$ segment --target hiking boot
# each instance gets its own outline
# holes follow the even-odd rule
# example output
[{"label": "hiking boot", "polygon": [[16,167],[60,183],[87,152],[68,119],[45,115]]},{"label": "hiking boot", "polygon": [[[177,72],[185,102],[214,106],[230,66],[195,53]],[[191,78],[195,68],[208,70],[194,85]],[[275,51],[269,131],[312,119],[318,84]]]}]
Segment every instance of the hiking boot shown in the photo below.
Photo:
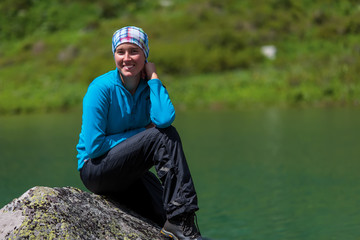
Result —
[{"label": "hiking boot", "polygon": [[166,221],[164,226],[161,231],[162,234],[175,240],[202,240],[202,238],[197,226],[197,222],[196,220],[196,225],[194,220],[196,216],[195,213],[189,213],[191,214],[186,214]]}]

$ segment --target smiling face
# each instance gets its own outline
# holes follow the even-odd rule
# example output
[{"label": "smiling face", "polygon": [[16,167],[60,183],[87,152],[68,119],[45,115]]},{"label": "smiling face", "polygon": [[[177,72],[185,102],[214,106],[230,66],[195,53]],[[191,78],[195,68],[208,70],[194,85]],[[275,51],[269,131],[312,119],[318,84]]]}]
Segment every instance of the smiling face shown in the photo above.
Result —
[{"label": "smiling face", "polygon": [[121,72],[124,77],[135,77],[139,76],[139,80],[141,76],[141,71],[143,70],[145,63],[145,57],[144,53],[141,48],[136,45],[137,44],[127,43],[123,43],[118,46],[115,51],[114,56],[115,61],[117,69]]}]

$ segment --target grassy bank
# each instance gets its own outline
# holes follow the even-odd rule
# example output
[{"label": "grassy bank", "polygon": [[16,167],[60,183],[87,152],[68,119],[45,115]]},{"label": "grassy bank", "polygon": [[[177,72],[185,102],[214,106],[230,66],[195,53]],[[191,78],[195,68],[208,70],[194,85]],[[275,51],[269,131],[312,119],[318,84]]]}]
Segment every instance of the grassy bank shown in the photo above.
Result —
[{"label": "grassy bank", "polygon": [[[156,62],[162,81],[166,84],[175,104],[181,108],[231,108],[270,105],[290,106],[294,105],[315,106],[342,105],[360,105],[360,84],[358,80],[360,73],[360,4],[350,0],[338,2],[277,0],[256,2],[227,0],[221,2],[208,0],[190,1],[157,1],[137,0],[130,4],[120,1],[91,1],[83,0],[75,3],[71,1],[38,1],[6,0],[0,3],[0,41],[0,114],[8,114],[66,109],[79,105],[89,83],[97,76],[114,68],[111,50],[111,35],[118,28],[125,25],[141,26],[148,34],[150,39],[150,61]],[[273,45],[277,48],[276,59],[270,60],[261,54],[260,50],[263,45]]]}]

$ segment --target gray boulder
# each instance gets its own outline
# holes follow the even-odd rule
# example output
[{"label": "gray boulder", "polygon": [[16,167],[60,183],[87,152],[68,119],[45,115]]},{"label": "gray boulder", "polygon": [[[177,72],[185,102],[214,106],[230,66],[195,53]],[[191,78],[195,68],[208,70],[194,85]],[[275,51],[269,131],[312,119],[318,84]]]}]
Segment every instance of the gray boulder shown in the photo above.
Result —
[{"label": "gray boulder", "polygon": [[160,235],[160,228],[156,225],[125,208],[118,205],[105,197],[82,191],[76,188],[70,187],[57,188],[41,187],[34,187],[27,191],[20,197],[0,209],[0,239],[97,239],[152,240],[163,239]]}]

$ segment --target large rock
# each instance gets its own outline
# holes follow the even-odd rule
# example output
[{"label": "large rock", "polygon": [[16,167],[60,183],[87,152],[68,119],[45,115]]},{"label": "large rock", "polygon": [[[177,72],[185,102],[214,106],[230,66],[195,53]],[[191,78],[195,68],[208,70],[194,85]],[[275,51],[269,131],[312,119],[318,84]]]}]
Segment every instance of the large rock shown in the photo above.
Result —
[{"label": "large rock", "polygon": [[59,188],[39,187],[34,187],[26,192],[19,198],[14,200],[0,210],[0,239],[108,239],[136,239],[153,240],[162,239],[159,232],[159,227],[121,206],[104,197],[86,192],[70,187]]}]

